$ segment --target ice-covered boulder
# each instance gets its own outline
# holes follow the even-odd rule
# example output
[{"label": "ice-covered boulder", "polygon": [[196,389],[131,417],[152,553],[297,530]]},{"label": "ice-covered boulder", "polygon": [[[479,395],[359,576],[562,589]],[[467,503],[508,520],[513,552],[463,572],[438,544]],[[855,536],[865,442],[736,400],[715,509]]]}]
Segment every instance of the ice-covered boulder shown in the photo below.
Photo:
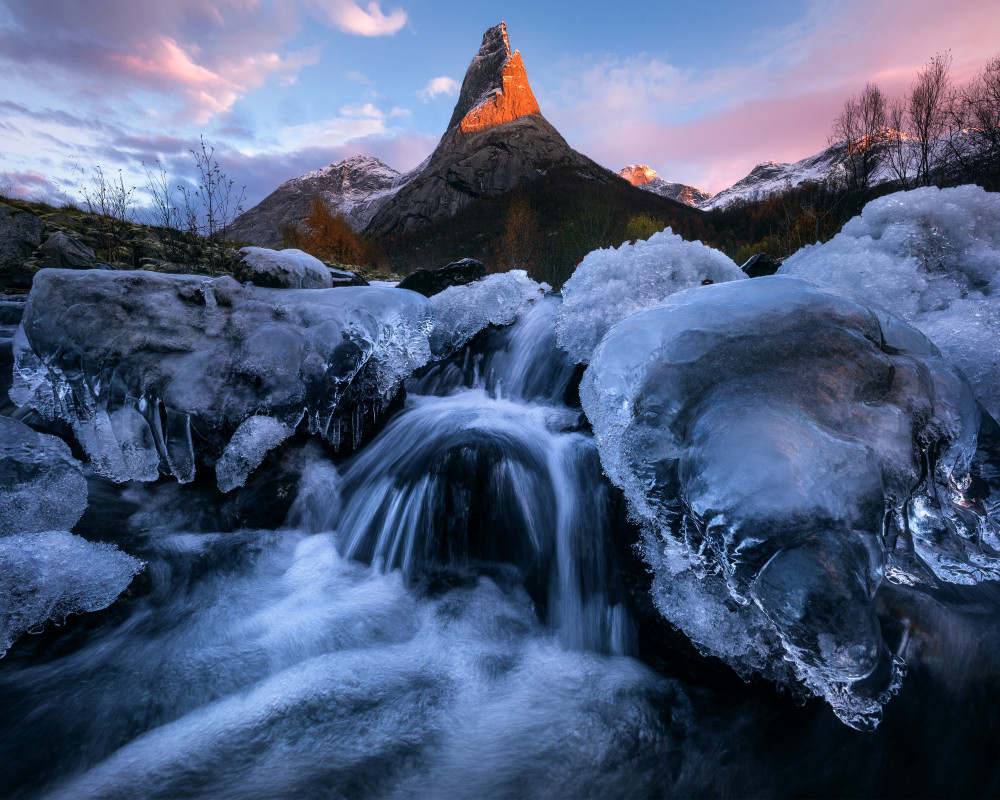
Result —
[{"label": "ice-covered boulder", "polygon": [[[353,287],[322,290],[279,290],[240,285],[228,277],[214,279],[136,272],[45,270],[38,273],[14,343],[15,373],[11,397],[18,405],[29,405],[47,417],[69,422],[97,472],[117,480],[155,480],[162,471],[186,483],[194,478],[196,457],[211,466],[224,455],[223,472],[239,486],[242,467],[260,462],[260,443],[249,433],[266,429],[268,442],[276,443],[275,428],[294,430],[305,417],[305,427],[337,445],[343,435],[359,434],[363,415],[385,407],[404,377],[428,360],[431,311],[427,299],[413,292],[373,287]],[[241,428],[251,417],[273,417],[275,424],[256,422]]]},{"label": "ice-covered boulder", "polygon": [[111,544],[91,542],[62,530],[19,534],[0,538],[0,658],[24,632],[39,630],[47,620],[61,622],[70,614],[101,610],[111,605],[128,586],[132,579],[144,566],[142,561],[124,553]]},{"label": "ice-covered boulder", "polygon": [[872,601],[883,578],[902,583],[973,582],[1000,577],[998,509],[1000,497],[999,457],[979,447],[980,413],[968,383],[917,330],[844,292],[800,278],[774,276],[682,291],[616,325],[598,346],[581,383],[581,402],[593,426],[605,473],[624,490],[631,512],[645,526],[644,553],[654,570],[654,599],[661,612],[707,652],[723,658],[743,674],[757,669],[777,681],[796,681],[827,698],[838,715],[857,728],[876,724],[887,693],[898,685],[899,670],[884,645]]},{"label": "ice-covered boulder", "polygon": [[452,286],[431,297],[430,302],[434,310],[435,324],[429,340],[434,358],[444,358],[456,351],[480,331],[491,325],[501,326],[513,323],[526,305],[540,298],[548,287],[529,278],[524,270],[513,270],[506,273],[491,275],[482,280],[460,286]]},{"label": "ice-covered boulder", "polygon": [[0,416],[0,537],[21,533],[72,529],[87,507],[87,485],[79,463],[72,456],[69,447],[57,437],[39,433],[17,420]]},{"label": "ice-covered boulder", "polygon": [[688,242],[668,228],[646,239],[624,244],[620,247],[595,250],[586,256],[562,289],[564,301],[557,320],[557,337],[559,345],[578,363],[587,363],[595,347],[614,324],[680,290],[709,283],[721,283],[747,277],[733,261],[719,251],[698,242]]},{"label": "ice-covered boulder", "polygon": [[872,201],[829,242],[803,248],[786,261],[779,272],[811,278],[845,288],[879,304],[919,329],[938,346],[946,358],[961,368],[974,387],[978,398],[994,417],[1000,416],[1000,195],[972,185],[946,189],[930,187],[889,195]]},{"label": "ice-covered boulder", "polygon": [[331,288],[334,284],[329,268],[318,259],[300,250],[294,249],[274,250],[258,247],[244,247],[239,252],[240,256],[239,261],[234,269],[234,276],[241,281],[248,281],[258,286],[272,288],[303,289],[322,289]]}]

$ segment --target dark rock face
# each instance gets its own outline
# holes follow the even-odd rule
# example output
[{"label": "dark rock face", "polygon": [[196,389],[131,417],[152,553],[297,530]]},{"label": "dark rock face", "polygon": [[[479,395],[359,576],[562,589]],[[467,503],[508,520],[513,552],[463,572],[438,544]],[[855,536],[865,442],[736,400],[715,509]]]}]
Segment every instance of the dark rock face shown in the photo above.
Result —
[{"label": "dark rock face", "polygon": [[362,286],[370,286],[369,282],[363,278],[350,271],[333,268],[328,268],[331,278],[333,287]]},{"label": "dark rock face", "polygon": [[401,175],[374,157],[356,156],[333,164],[284,183],[260,203],[239,216],[225,231],[229,238],[263,247],[278,248],[282,247],[282,228],[302,221],[312,208],[313,199],[318,196],[357,230],[363,229],[369,222],[376,208],[379,195],[392,187]]},{"label": "dark rock face", "polygon": [[465,258],[435,270],[417,269],[398,284],[397,288],[412,290],[429,297],[439,293],[452,286],[463,285],[479,279],[485,277],[486,272],[484,264],[476,259]]},{"label": "dark rock face", "polygon": [[746,261],[741,267],[748,277],[754,278],[775,274],[783,262],[765,253],[758,253]]},{"label": "dark rock face", "polygon": [[17,289],[28,289],[31,284],[31,274],[21,269],[24,263],[41,243],[45,225],[41,219],[27,212],[18,210],[5,205],[0,205],[0,285]]},{"label": "dark rock face", "polygon": [[541,115],[528,115],[507,123],[465,135],[458,128],[447,133],[423,170],[402,187],[374,216],[367,232],[375,236],[390,235],[412,230],[432,221],[452,216],[480,198],[499,195],[544,176],[548,170],[557,167],[571,167],[580,174],[602,183],[609,183],[613,178],[612,174],[570,147],[556,130]]},{"label": "dark rock face", "polygon": [[543,176],[550,168],[569,167],[583,175],[606,184],[613,179],[611,173],[571,148],[556,130],[542,116],[528,82],[519,53],[510,53],[505,24],[501,24],[486,32],[481,49],[470,64],[449,128],[426,163],[399,188],[374,215],[366,231],[375,236],[392,235],[415,229],[431,221],[452,216],[480,198],[502,194]]},{"label": "dark rock face", "polygon": [[39,268],[50,268],[88,269],[93,267],[97,260],[93,250],[78,240],[60,231],[56,231],[48,236],[38,251]]},{"label": "dark rock face", "polygon": [[480,49],[468,67],[452,117],[448,125],[449,130],[458,126],[463,118],[481,104],[486,97],[502,88],[502,71],[511,55],[505,22],[485,31]]}]

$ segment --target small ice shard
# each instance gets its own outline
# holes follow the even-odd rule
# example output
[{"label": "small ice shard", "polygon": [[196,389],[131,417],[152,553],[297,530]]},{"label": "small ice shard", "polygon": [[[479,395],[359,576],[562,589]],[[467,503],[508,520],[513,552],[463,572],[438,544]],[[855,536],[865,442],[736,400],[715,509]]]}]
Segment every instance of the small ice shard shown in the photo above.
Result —
[{"label": "small ice shard", "polygon": [[79,464],[72,456],[69,447],[57,437],[39,433],[19,421],[0,415],[0,537],[58,529],[69,531],[79,520],[87,506],[87,485]]},{"label": "small ice shard", "polygon": [[69,614],[101,610],[114,602],[144,565],[142,561],[124,553],[111,544],[91,542],[64,531],[47,531],[17,534],[0,538],[0,656],[4,655],[21,634],[38,629],[48,620],[63,621]]},{"label": "small ice shard", "polygon": [[287,425],[272,417],[255,415],[245,420],[234,433],[216,464],[217,481],[220,491],[227,492],[244,484],[249,474],[260,465],[267,453],[294,433],[294,427]]}]

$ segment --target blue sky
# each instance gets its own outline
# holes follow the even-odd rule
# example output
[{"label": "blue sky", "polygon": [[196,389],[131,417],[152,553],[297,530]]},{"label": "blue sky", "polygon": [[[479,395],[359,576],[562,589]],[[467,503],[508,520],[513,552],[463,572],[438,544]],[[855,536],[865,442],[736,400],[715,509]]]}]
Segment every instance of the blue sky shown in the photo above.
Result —
[{"label": "blue sky", "polygon": [[505,19],[513,48],[520,49],[541,111],[575,147],[611,169],[642,161],[666,177],[718,192],[763,160],[794,160],[823,149],[832,120],[846,97],[874,78],[893,94],[905,91],[917,68],[937,51],[951,50],[955,80],[967,80],[988,56],[1000,54],[1000,3],[975,0],[947,5],[919,0],[838,0],[822,2],[587,3],[305,0],[0,0],[0,172],[24,195],[77,198],[75,166],[125,172],[127,183],[144,184],[140,163],[159,159],[179,181],[193,171],[189,150],[203,133],[232,177],[247,185],[251,205],[284,180],[353,154],[375,155],[400,171],[414,167],[434,147],[451,115],[456,89],[487,28]]}]

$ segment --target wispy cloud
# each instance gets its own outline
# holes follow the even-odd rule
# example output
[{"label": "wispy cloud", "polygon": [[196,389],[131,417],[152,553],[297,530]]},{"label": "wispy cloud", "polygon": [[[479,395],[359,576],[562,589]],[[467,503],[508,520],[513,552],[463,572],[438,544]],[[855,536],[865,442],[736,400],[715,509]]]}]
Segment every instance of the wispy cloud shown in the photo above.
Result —
[{"label": "wispy cloud", "polygon": [[431,78],[425,87],[417,92],[418,96],[427,101],[439,95],[454,96],[459,92],[461,85],[458,81],[453,78],[445,76]]},{"label": "wispy cloud", "polygon": [[407,14],[401,8],[395,8],[385,15],[378,2],[368,2],[363,9],[358,3],[349,0],[315,0],[316,4],[336,27],[345,32],[363,36],[387,36],[396,34],[407,22]]}]

